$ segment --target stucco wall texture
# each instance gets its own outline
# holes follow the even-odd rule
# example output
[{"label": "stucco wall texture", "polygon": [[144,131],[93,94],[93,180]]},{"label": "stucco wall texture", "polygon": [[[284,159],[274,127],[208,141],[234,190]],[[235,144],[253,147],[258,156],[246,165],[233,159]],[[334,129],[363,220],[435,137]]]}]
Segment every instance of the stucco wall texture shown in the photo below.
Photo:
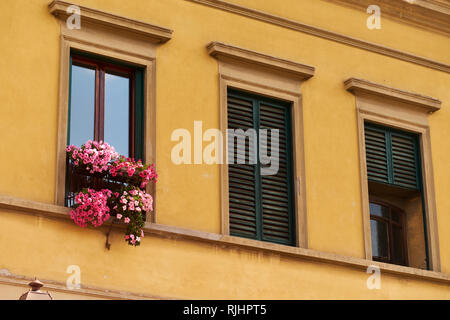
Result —
[{"label": "stucco wall texture", "polygon": [[[219,127],[219,86],[217,61],[208,55],[206,45],[212,41],[218,41],[316,67],[315,76],[302,85],[304,121],[308,238],[310,249],[364,259],[364,249],[357,124],[355,97],[343,88],[344,79],[356,77],[437,98],[442,101],[442,109],[429,116],[442,273],[450,273],[450,129],[450,74],[440,71],[183,0],[77,0],[77,4],[173,29],[173,38],[157,49],[156,99],[157,121],[157,145],[156,162],[159,178],[156,188],[156,223],[220,234],[220,167],[216,165],[174,165],[171,160],[171,149],[176,143],[169,140],[174,129],[183,128],[193,131],[193,121],[203,120],[203,130]],[[14,274],[66,282],[68,265],[79,265],[82,272],[82,282],[93,286],[179,298],[242,299],[330,299],[334,298],[365,299],[450,299],[449,284],[383,274],[381,290],[368,290],[366,286],[367,274],[363,271],[343,266],[314,262],[292,257],[244,249],[226,248],[202,242],[147,236],[139,248],[128,247],[118,232],[113,232],[111,252],[104,249],[105,236],[101,230],[83,229],[70,222],[20,214],[12,210],[0,209],[0,267]],[[2,0],[0,6],[0,194],[47,203],[54,203],[60,57],[60,22],[48,12],[49,0]],[[231,2],[450,64],[450,41],[447,37],[384,18],[380,30],[368,30],[366,26],[367,13],[321,0],[285,0],[281,1],[233,0]],[[15,291],[0,284],[0,298],[10,298]]]}]

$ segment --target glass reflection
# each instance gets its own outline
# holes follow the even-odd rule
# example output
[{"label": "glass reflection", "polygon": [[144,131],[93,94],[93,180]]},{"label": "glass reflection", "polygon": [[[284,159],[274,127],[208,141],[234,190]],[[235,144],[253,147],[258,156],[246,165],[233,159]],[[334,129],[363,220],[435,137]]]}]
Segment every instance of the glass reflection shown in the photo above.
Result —
[{"label": "glass reflection", "polygon": [[389,249],[388,238],[388,231],[387,224],[376,220],[371,220],[371,227],[372,249],[372,255],[375,257],[379,257],[388,258],[389,252],[388,254]]},{"label": "glass reflection", "polygon": [[370,203],[370,214],[373,215],[385,218],[389,218],[389,210],[388,208],[375,203]]},{"label": "glass reflection", "polygon": [[130,79],[128,78],[106,73],[105,78],[105,106],[104,139],[107,143],[115,147],[117,152],[122,155],[129,156],[129,122],[130,100]]},{"label": "glass reflection", "polygon": [[70,110],[69,144],[77,146],[80,146],[90,139],[94,139],[94,124],[95,102],[95,90],[96,70],[74,65],[72,66],[71,83]]}]

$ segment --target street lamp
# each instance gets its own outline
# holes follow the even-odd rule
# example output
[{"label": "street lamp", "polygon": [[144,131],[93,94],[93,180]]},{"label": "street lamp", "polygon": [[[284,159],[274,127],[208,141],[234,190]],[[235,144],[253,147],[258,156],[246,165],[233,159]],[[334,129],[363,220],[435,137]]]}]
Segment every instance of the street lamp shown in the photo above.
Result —
[{"label": "street lamp", "polygon": [[40,289],[44,284],[35,278],[36,279],[29,283],[29,285],[31,288],[28,292],[24,293],[19,299],[20,300],[53,300],[53,299],[49,292],[44,292],[40,291]]}]

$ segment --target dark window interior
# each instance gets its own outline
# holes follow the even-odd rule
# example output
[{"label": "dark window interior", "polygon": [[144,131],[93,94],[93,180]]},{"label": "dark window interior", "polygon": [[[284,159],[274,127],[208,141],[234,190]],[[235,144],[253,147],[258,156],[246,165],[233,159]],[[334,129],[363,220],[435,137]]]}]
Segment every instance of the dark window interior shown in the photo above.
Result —
[{"label": "dark window interior", "polygon": [[388,205],[379,203],[371,202],[370,205],[371,229],[372,241],[372,254],[374,260],[379,261],[402,265],[408,265],[407,257],[406,253],[407,243],[405,231],[405,220],[403,211]]}]

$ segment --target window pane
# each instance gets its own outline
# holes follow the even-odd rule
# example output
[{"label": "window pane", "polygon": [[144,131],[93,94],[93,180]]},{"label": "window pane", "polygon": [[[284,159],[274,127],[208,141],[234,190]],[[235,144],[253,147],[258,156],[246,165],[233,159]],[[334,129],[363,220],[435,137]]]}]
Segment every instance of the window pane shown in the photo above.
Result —
[{"label": "window pane", "polygon": [[73,145],[80,146],[88,140],[93,139],[94,135],[95,94],[96,71],[88,68],[72,65],[71,91],[70,112],[70,121],[69,144]]},{"label": "window pane", "polygon": [[386,207],[374,203],[370,203],[370,214],[373,215],[389,219],[389,209]]},{"label": "window pane", "polygon": [[388,228],[386,223],[375,220],[371,220],[371,227],[372,249],[372,255],[375,257],[388,258],[389,247],[388,242]]},{"label": "window pane", "polygon": [[105,111],[104,138],[105,142],[115,147],[116,151],[120,154],[125,156],[129,156],[129,131],[130,91],[130,79],[123,77],[106,73],[105,78]]},{"label": "window pane", "polygon": [[403,264],[404,262],[404,242],[402,229],[399,227],[393,226],[393,242],[394,248],[393,259],[393,263],[398,264]]}]

